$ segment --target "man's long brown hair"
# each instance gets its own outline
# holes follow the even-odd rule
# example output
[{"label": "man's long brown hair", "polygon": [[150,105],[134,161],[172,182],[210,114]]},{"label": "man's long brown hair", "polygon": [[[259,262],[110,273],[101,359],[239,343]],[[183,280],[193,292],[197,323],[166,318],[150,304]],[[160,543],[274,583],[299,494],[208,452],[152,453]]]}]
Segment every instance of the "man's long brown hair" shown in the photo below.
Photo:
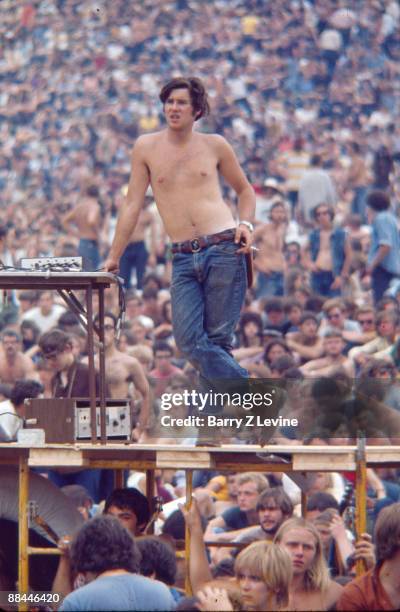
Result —
[{"label": "man's long brown hair", "polygon": [[187,89],[189,92],[195,118],[196,121],[202,117],[208,115],[210,111],[210,108],[206,91],[202,81],[196,77],[177,77],[172,79],[164,85],[160,93],[160,99],[163,104],[164,105],[172,91],[176,89]]}]

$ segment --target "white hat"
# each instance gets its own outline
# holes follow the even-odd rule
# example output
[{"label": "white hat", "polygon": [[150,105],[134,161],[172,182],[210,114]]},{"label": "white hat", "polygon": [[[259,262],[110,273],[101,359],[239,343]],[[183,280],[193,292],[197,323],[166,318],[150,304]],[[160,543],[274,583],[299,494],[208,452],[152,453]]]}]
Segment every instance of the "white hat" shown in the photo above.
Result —
[{"label": "white hat", "polygon": [[278,181],[273,177],[267,177],[264,182],[263,185],[264,187],[272,189],[282,194],[283,194],[283,192]]}]

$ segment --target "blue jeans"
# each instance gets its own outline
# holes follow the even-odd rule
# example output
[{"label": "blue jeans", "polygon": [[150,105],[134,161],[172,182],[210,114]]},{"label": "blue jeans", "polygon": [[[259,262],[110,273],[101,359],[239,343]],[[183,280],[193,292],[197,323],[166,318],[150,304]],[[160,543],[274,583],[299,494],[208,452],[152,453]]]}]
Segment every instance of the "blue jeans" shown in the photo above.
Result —
[{"label": "blue jeans", "polygon": [[262,272],[258,272],[257,277],[257,281],[256,296],[257,298],[277,296],[284,296],[284,274],[281,272],[275,272],[273,271],[268,274]]},{"label": "blue jeans", "polygon": [[40,473],[47,472],[49,480],[54,484],[60,488],[67,485],[76,484],[83,486],[89,493],[93,500],[97,503],[101,502],[100,491],[100,481],[102,470],[100,469],[85,469],[78,472],[66,473],[60,473],[54,470],[38,470]]},{"label": "blue jeans", "polygon": [[83,259],[83,269],[87,271],[94,271],[98,269],[100,261],[100,259],[97,240],[82,239],[81,238],[79,242],[78,253]]},{"label": "blue jeans", "polygon": [[375,305],[381,300],[385,292],[389,288],[391,280],[396,276],[379,265],[373,271],[371,277],[371,284],[373,296],[373,300]]},{"label": "blue jeans", "polygon": [[132,270],[136,269],[137,286],[138,290],[142,288],[145,271],[148,258],[148,252],[144,241],[140,241],[136,242],[132,242],[128,244],[120,260],[119,273],[124,280],[124,288],[131,288],[131,278]]},{"label": "blue jeans", "polygon": [[317,294],[326,297],[336,297],[341,295],[340,289],[331,289],[331,285],[334,280],[334,274],[330,271],[320,271],[316,272],[311,272],[311,283],[312,291]]},{"label": "blue jeans", "polygon": [[351,212],[354,214],[360,214],[363,223],[367,223],[366,206],[366,198],[368,190],[367,187],[355,187],[354,190],[354,194],[353,199],[351,205]]},{"label": "blue jeans", "polygon": [[173,330],[176,343],[183,355],[199,370],[201,377],[207,380],[247,378],[249,373],[234,360],[231,353],[233,333],[238,322],[247,286],[245,261],[244,256],[235,254],[240,246],[228,240],[218,244],[209,246],[197,253],[174,253],[171,290]]}]

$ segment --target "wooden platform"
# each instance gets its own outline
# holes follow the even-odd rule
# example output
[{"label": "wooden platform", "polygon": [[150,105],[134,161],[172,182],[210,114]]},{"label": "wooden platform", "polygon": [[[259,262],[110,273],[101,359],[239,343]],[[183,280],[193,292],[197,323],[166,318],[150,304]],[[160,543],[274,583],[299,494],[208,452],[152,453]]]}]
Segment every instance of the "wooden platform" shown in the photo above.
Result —
[{"label": "wooden platform", "polygon": [[[249,470],[262,471],[271,471],[268,466],[272,466],[279,471],[352,471],[356,469],[356,446],[304,446],[268,445],[263,447],[256,445],[222,445],[218,447],[205,447],[174,445],[152,445],[128,443],[109,443],[105,445],[86,443],[71,444],[47,444],[42,446],[30,447],[16,443],[0,444],[0,464],[17,464],[20,457],[25,457],[29,467],[81,467],[85,468],[100,467],[142,469],[168,468],[173,469],[211,469],[220,471],[229,470],[245,471]],[[366,461],[369,466],[395,465],[400,463],[400,446],[366,446]]]},{"label": "wooden platform", "polygon": [[[2,443],[0,447],[0,465],[18,465],[19,519],[19,592],[27,592],[29,583],[29,555],[44,552],[49,555],[54,549],[39,551],[28,546],[29,468],[104,468],[115,469],[120,475],[124,469],[147,471],[147,491],[151,495],[154,484],[154,471],[161,468],[184,469],[186,473],[186,494],[188,504],[192,493],[192,472],[196,469],[210,469],[220,471],[304,472],[313,471],[356,471],[356,530],[358,535],[365,531],[366,517],[366,466],[389,466],[400,465],[400,446],[369,446],[364,449],[359,446],[289,446],[225,445],[218,447],[198,447],[175,445],[145,445],[129,443],[94,444],[90,443],[68,444],[51,444],[31,447],[17,443]],[[188,560],[189,548],[187,531],[186,540],[186,555]],[[19,610],[26,610],[25,604],[21,604]]]}]

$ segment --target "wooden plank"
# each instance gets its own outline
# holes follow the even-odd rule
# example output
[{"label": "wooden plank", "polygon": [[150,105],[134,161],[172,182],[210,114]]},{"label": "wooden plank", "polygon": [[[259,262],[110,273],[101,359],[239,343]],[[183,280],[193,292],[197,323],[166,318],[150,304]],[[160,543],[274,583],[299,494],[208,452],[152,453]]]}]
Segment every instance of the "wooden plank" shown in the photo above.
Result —
[{"label": "wooden plank", "polygon": [[391,463],[400,464],[400,447],[389,447],[385,448],[379,447],[367,447],[366,452],[366,461],[368,466],[374,463],[380,464],[381,463]]},{"label": "wooden plank", "polygon": [[254,460],[244,461],[240,460],[240,458],[235,462],[230,459],[225,462],[223,457],[214,462],[214,469],[223,473],[232,471],[241,472],[284,472],[293,471],[293,467],[291,463],[281,463],[283,464],[270,463],[266,461],[260,461],[254,462]]},{"label": "wooden plank", "polygon": [[[51,443],[39,448],[32,448],[16,443],[0,443],[0,464],[16,464],[21,456],[30,456],[30,465],[57,466],[88,466],[98,462],[104,464],[108,462],[116,467],[133,467],[139,464],[146,470],[156,466],[156,458],[163,464],[166,460],[170,468],[184,467],[192,468],[207,466],[211,464],[218,469],[233,469],[238,471],[263,470],[267,465],[269,470],[286,471],[287,469],[310,470],[320,469],[330,471],[337,469],[355,469],[354,446],[341,447],[303,446],[267,446],[262,448],[254,445],[226,445],[219,447],[193,447],[174,445],[115,444],[111,441],[104,445],[85,443],[65,444]],[[367,464],[400,464],[400,446],[367,446],[366,451]],[[281,455],[284,461],[275,463],[267,461],[270,454]],[[192,465],[196,460],[198,465]]]},{"label": "wooden plank", "polygon": [[306,454],[295,453],[293,457],[293,471],[339,471],[343,470],[354,471],[356,468],[355,454],[349,451],[347,454],[342,453],[338,454],[328,449],[324,453]]},{"label": "wooden plank", "polygon": [[105,469],[126,470],[145,471],[149,469],[153,469],[156,467],[155,462],[146,461],[140,460],[130,460],[126,459],[125,461],[115,460],[91,460],[84,457],[85,466],[86,464],[89,468],[98,469]]},{"label": "wooden plank", "polygon": [[27,551],[28,555],[55,555],[60,556],[62,551],[58,548],[44,548],[27,546]]},{"label": "wooden plank", "polygon": [[193,451],[180,452],[172,451],[158,451],[156,454],[156,466],[159,468],[186,469],[208,469],[214,467],[214,462],[209,452],[193,450]]},{"label": "wooden plank", "polygon": [[29,457],[29,467],[86,467],[89,465],[89,461],[83,457],[83,453],[72,448],[32,448]]}]

